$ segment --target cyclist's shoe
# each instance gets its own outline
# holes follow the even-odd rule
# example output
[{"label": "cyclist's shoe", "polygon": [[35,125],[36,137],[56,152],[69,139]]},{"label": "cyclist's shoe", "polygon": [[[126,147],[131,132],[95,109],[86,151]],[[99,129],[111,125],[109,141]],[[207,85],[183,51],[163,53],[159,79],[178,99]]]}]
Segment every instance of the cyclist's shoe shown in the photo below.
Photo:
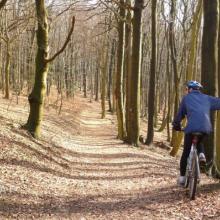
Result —
[{"label": "cyclist's shoe", "polygon": [[185,186],[186,178],[185,176],[179,176],[177,182],[178,185],[182,187],[184,187]]},{"label": "cyclist's shoe", "polygon": [[201,172],[204,173],[205,172],[206,164],[206,158],[204,154],[205,153],[200,153],[199,156],[199,163]]},{"label": "cyclist's shoe", "polygon": [[199,162],[201,165],[205,165],[206,163],[206,158],[204,154],[205,153],[200,153],[199,156]]}]

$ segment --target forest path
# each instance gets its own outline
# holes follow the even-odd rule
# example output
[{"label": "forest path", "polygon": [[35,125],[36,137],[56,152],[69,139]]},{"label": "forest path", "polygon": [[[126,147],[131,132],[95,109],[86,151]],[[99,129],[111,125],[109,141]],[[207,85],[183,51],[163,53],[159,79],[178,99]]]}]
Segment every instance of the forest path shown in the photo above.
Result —
[{"label": "forest path", "polygon": [[[61,117],[53,109],[47,110],[43,127],[43,137],[41,141],[34,140],[24,131],[18,129],[18,123],[25,122],[27,115],[27,106],[12,104],[8,111],[8,104],[7,100],[2,100],[0,112],[0,119],[2,126],[0,133],[1,140],[0,167],[1,174],[0,191],[0,219],[31,219],[35,218],[46,219],[136,219],[220,219],[220,187],[219,182],[211,180],[204,176],[197,197],[196,201],[189,201],[186,194],[186,190],[176,186],[176,177],[178,173],[178,160],[169,156],[168,151],[155,147],[136,148],[127,145],[116,139],[116,129],[115,118],[109,113],[105,119],[101,119],[100,108],[100,103],[89,103],[87,99],[76,98],[75,102],[63,108]],[[158,139],[164,134],[157,134]]]}]

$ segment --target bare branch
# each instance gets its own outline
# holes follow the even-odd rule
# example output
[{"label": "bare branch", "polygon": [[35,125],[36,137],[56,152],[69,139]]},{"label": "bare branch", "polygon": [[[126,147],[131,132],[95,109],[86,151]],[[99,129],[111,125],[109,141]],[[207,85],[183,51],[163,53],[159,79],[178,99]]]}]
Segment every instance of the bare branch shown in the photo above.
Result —
[{"label": "bare branch", "polygon": [[0,35],[0,39],[1,39],[6,43],[7,43],[7,39],[4,37]]},{"label": "bare branch", "polygon": [[120,7],[121,7],[128,10],[135,10],[135,8],[131,6],[131,5],[124,2],[125,3],[122,3],[117,0],[110,0],[112,1],[107,1],[107,3],[112,2],[119,6]]},{"label": "bare branch", "polygon": [[65,9],[56,16],[57,17],[58,17],[70,9],[72,9],[70,8],[79,2],[80,1],[77,1],[71,4]]},{"label": "bare branch", "polygon": [[71,39],[71,36],[73,32],[75,23],[75,16],[73,16],[72,21],[72,25],[68,35],[64,44],[61,49],[50,58],[46,59],[47,64],[49,62],[51,62],[59,55],[64,51],[68,43]]},{"label": "bare branch", "polygon": [[2,0],[0,3],[0,10],[3,8],[7,1],[8,0]]}]

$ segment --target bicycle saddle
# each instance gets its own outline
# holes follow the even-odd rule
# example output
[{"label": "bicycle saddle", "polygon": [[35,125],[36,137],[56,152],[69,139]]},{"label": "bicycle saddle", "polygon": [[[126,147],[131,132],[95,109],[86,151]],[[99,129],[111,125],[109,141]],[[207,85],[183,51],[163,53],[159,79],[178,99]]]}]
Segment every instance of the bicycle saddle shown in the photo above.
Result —
[{"label": "bicycle saddle", "polygon": [[195,136],[202,136],[204,134],[200,132],[193,132],[192,135]]}]

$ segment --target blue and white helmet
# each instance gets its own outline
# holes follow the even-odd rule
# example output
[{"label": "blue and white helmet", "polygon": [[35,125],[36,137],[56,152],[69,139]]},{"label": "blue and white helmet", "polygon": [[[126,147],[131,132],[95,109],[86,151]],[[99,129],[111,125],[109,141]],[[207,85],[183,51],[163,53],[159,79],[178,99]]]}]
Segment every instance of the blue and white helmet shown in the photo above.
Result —
[{"label": "blue and white helmet", "polygon": [[202,89],[203,87],[199,82],[195,81],[188,81],[186,85],[188,88],[189,90],[190,88],[194,89],[199,90],[197,89]]}]

